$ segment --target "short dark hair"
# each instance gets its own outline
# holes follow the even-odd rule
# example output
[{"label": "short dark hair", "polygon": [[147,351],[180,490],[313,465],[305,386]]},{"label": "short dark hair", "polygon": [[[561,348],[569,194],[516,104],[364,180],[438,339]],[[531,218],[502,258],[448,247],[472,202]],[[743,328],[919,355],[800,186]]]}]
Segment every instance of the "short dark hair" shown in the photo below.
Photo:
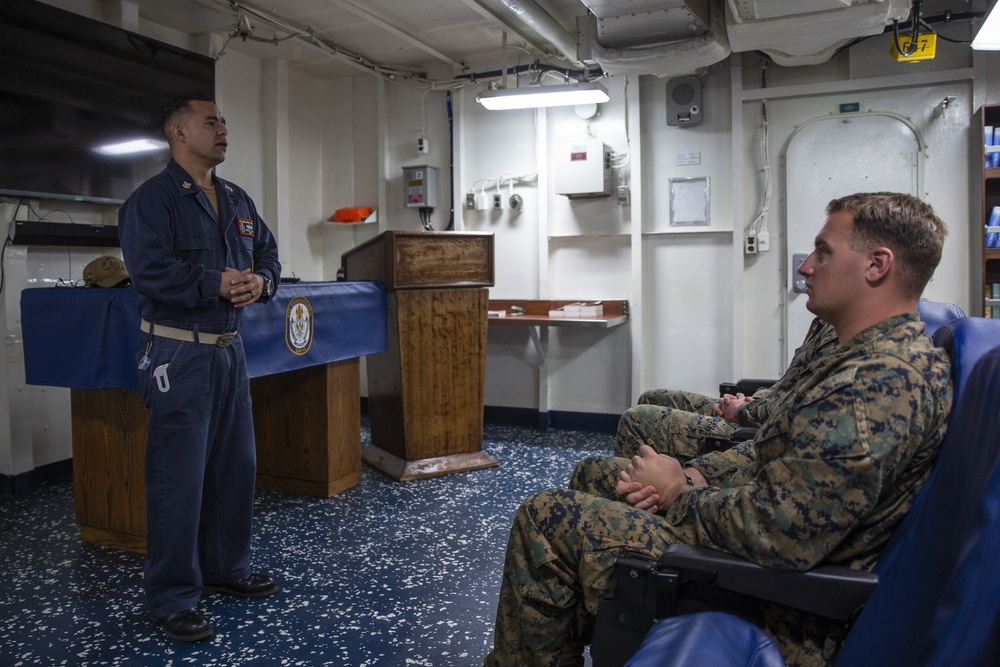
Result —
[{"label": "short dark hair", "polygon": [[161,115],[161,127],[164,134],[169,141],[170,139],[170,126],[181,119],[191,111],[190,102],[195,101],[203,101],[215,104],[214,98],[209,94],[198,92],[193,92],[177,98],[164,109]]},{"label": "short dark hair", "polygon": [[930,205],[911,195],[891,192],[859,193],[832,200],[827,207],[827,213],[847,212],[853,215],[851,246],[853,250],[861,252],[881,246],[891,249],[899,261],[902,286],[908,296],[919,297],[928,283],[941,259],[947,227]]}]

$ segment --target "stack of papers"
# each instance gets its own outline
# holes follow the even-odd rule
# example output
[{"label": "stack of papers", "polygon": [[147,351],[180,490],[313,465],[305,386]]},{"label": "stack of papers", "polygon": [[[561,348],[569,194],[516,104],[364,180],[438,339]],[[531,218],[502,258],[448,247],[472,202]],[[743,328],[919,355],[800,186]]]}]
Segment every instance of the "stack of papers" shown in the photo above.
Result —
[{"label": "stack of papers", "polygon": [[582,318],[603,317],[603,304],[599,301],[593,302],[576,302],[567,304],[560,308],[551,310],[548,313],[549,317]]}]

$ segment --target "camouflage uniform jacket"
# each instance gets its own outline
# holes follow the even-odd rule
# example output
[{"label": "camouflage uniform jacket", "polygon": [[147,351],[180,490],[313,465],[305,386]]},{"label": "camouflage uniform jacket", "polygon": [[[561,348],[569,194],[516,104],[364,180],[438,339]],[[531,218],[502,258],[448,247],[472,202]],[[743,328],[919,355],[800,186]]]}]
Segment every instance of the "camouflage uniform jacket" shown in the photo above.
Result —
[{"label": "camouflage uniform jacket", "polygon": [[779,398],[786,392],[791,390],[808,370],[815,359],[837,348],[836,330],[830,325],[819,318],[814,318],[802,344],[796,351],[788,367],[783,375],[774,385],[760,389],[752,395],[754,400],[741,406],[736,414],[736,421],[740,426],[759,427],[767,420],[774,399]]},{"label": "camouflage uniform jacket", "polygon": [[766,566],[804,570],[823,562],[869,570],[929,474],[946,429],[952,401],[950,363],[943,350],[933,346],[915,312],[894,317],[864,331],[816,361],[789,392],[777,399],[768,419],[753,440],[726,451],[703,455],[688,463],[703,473],[713,487],[684,491],[665,515],[671,531],[689,536],[684,541],[723,550]]}]

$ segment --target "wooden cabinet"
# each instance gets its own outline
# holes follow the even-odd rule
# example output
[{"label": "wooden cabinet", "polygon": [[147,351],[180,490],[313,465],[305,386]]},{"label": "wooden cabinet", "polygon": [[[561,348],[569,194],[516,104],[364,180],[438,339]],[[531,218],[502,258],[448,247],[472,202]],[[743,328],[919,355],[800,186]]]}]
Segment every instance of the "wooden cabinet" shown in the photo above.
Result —
[{"label": "wooden cabinet", "polygon": [[[975,115],[971,133],[973,144],[971,152],[972,160],[970,175],[974,193],[971,210],[974,229],[970,235],[971,241],[970,265],[972,280],[973,315],[1000,318],[1000,289],[993,289],[995,284],[1000,288],[1000,220],[991,214],[996,206],[1000,213],[1000,105],[988,105],[980,108]],[[997,239],[996,247],[987,247],[987,241],[991,236]],[[994,217],[994,226],[990,226],[991,217]],[[992,131],[993,127],[997,130],[995,139]]]}]

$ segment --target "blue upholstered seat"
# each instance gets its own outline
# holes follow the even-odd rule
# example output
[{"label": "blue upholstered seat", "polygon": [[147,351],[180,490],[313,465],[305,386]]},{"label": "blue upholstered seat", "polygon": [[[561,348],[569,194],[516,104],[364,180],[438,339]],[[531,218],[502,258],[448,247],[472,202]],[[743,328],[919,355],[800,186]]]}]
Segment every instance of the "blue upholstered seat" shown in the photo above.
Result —
[{"label": "blue upholstered seat", "polygon": [[956,304],[944,302],[937,302],[922,298],[919,300],[917,310],[922,321],[925,322],[925,334],[932,337],[936,331],[944,325],[956,319],[967,317],[964,311]]},{"label": "blue upholstered seat", "polygon": [[[882,554],[875,570],[880,581],[849,633],[835,664],[845,667],[983,666],[1000,664],[1000,496],[1000,347],[1000,321],[980,318],[959,318],[941,326],[934,338],[952,354],[956,396],[948,432],[931,476]],[[746,636],[754,626],[734,617],[706,617],[703,613],[665,619],[655,624],[628,667],[659,667],[708,664],[751,665],[759,645],[748,645]],[[715,655],[732,656],[730,662],[703,662],[693,643],[679,638],[704,635],[712,630]]]},{"label": "blue upholstered seat", "polygon": [[721,612],[705,612],[666,618],[654,625],[636,654],[626,663],[625,667],[784,667],[784,661],[774,641],[756,626],[732,615]]}]

